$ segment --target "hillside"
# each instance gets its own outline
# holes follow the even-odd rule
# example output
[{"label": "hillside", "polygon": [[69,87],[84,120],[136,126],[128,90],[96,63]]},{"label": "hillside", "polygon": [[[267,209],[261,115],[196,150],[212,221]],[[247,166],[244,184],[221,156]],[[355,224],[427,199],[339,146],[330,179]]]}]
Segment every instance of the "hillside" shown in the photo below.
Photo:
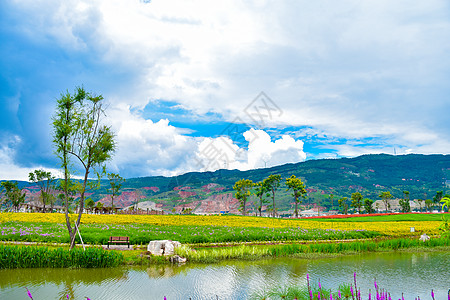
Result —
[{"label": "hillside", "polygon": [[[245,178],[256,182],[262,180],[271,174],[280,174],[283,179],[295,175],[304,181],[308,190],[308,195],[304,202],[306,204],[320,203],[320,205],[329,207],[337,205],[337,200],[341,197],[350,197],[353,192],[361,192],[365,198],[378,199],[378,195],[383,191],[390,191],[394,197],[401,197],[404,190],[410,191],[410,199],[432,199],[438,190],[446,190],[446,181],[450,179],[450,155],[420,155],[414,154],[398,156],[382,154],[378,155],[365,155],[353,158],[311,160],[299,163],[246,171],[230,170],[220,170],[213,172],[194,172],[172,177],[152,177],[130,178],[123,184],[122,195],[115,200],[115,204],[124,207],[134,203],[136,199],[155,201],[157,207],[169,210],[174,209],[180,211],[184,208],[190,208],[202,213],[226,211],[237,213],[238,203],[232,196],[232,187],[237,180]],[[286,210],[290,209],[292,198],[283,184],[277,195],[278,208]],[[98,190],[91,196],[94,200],[109,203],[107,196],[107,181],[102,181],[102,188]],[[330,194],[334,194],[334,201],[330,202]],[[31,187],[26,183],[21,183],[22,186]]]}]

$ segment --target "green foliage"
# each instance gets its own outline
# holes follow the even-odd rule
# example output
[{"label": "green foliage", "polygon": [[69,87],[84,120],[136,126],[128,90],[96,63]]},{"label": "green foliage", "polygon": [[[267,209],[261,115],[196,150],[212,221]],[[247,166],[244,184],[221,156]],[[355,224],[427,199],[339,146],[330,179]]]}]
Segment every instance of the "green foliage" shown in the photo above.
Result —
[{"label": "green foliage", "polygon": [[251,180],[247,179],[241,179],[234,184],[233,189],[236,191],[235,196],[239,201],[241,206],[242,213],[245,217],[246,213],[246,206],[247,200],[250,196],[251,194],[251,190],[254,185],[254,184]]},{"label": "green foliage", "polygon": [[78,185],[79,200],[78,209],[79,213],[75,224],[79,227],[84,207],[85,193],[89,182],[88,177],[90,172],[94,169],[99,168],[105,170],[104,164],[111,156],[114,153],[116,145],[114,139],[114,134],[110,127],[102,124],[102,119],[105,113],[102,104],[103,96],[94,96],[86,91],[82,88],[77,88],[77,91],[72,95],[68,92],[62,95],[57,101],[56,110],[53,120],[53,127],[54,131],[53,142],[56,149],[56,153],[61,160],[61,166],[64,171],[64,176],[63,187],[65,198],[66,223],[71,241],[71,248],[73,248],[76,234],[72,229],[68,215],[68,205],[71,182],[71,171],[70,173],[71,158],[75,159],[84,171],[84,178],[82,184]]},{"label": "green foliage", "polygon": [[264,203],[266,203],[264,196],[266,196],[267,192],[269,192],[269,188],[264,181],[261,181],[254,184],[255,192],[254,191],[255,196],[257,196],[259,200],[259,204],[257,208],[257,212],[258,211],[260,216],[262,216],[262,207]]},{"label": "green foliage", "polygon": [[439,229],[442,233],[442,236],[450,239],[450,225],[448,219],[444,216],[446,215],[442,215],[442,222],[440,226],[439,225]]},{"label": "green foliage", "polygon": [[123,261],[123,255],[114,251],[107,251],[100,248],[88,248],[85,250],[77,248],[71,250],[59,248],[53,250],[46,247],[39,247],[29,246],[25,247],[19,246],[8,246],[0,245],[0,269],[21,268],[66,268],[70,267],[75,268],[91,268],[114,267],[120,265]]},{"label": "green foliage", "polygon": [[351,198],[351,206],[358,210],[358,213],[361,214],[361,207],[363,206],[363,202],[362,201],[363,197],[361,193],[359,192],[354,192],[356,193],[352,193]]},{"label": "green foliage", "polygon": [[442,209],[443,211],[446,207],[448,211],[449,209],[450,211],[450,197],[445,197],[443,198],[442,198],[440,202],[442,203]]},{"label": "green foliage", "polygon": [[348,206],[347,199],[349,198],[345,197],[344,197],[340,199],[339,198],[338,202],[340,210],[341,213],[346,215],[348,212]]},{"label": "green foliage", "polygon": [[399,204],[401,208],[401,211],[404,213],[410,212],[411,210],[409,199],[409,191],[403,191],[404,198],[403,196],[403,198],[399,200]]},{"label": "green foliage", "polygon": [[107,175],[109,182],[110,186],[108,190],[111,196],[111,208],[114,209],[114,198],[119,195],[119,192],[122,186],[123,182],[125,182],[125,179],[118,174],[112,173],[108,173]]},{"label": "green foliage", "polygon": [[367,214],[369,214],[374,213],[375,209],[374,211],[373,205],[374,201],[370,199],[366,198],[365,200],[364,198],[364,208]]},{"label": "green foliage", "polygon": [[[95,204],[95,203],[92,198],[87,198],[85,203],[86,207],[88,210],[92,210],[94,208]],[[97,202],[100,203],[102,202]]]},{"label": "green foliage", "polygon": [[26,194],[18,187],[18,183],[17,182],[7,181],[3,181],[3,182],[0,183],[1,188],[2,186],[2,192],[1,190],[0,196],[5,195],[1,198],[0,207],[4,206],[6,210],[10,210],[11,209],[14,211],[18,211],[20,205],[24,203]]},{"label": "green foliage", "polygon": [[281,175],[274,175],[272,174],[263,180],[263,184],[265,184],[269,190],[270,191],[272,192],[272,216],[274,217],[277,215],[277,211],[275,203],[275,194],[280,185],[281,179]]},{"label": "green foliage", "polygon": [[393,198],[393,197],[390,192],[381,192],[379,195],[379,196],[382,200],[382,201],[385,206],[385,211],[387,212],[390,207],[389,202],[389,200]]},{"label": "green foliage", "polygon": [[[411,213],[409,214],[395,214],[371,216],[362,216],[339,219],[339,222],[385,222],[406,221],[416,222],[427,221],[440,221],[444,214],[421,214]],[[323,222],[336,222],[336,219],[330,218],[321,218],[320,221]]]},{"label": "green foliage", "polygon": [[293,194],[295,202],[295,208],[294,213],[297,218],[298,216],[298,209],[299,197],[304,197],[307,191],[306,192],[305,186],[301,179],[296,177],[296,176],[292,174],[290,178],[286,178],[286,186],[293,191]]},{"label": "green foliage", "polygon": [[433,201],[431,199],[427,199],[426,201],[425,199],[425,206],[428,211],[431,211],[431,209],[433,205]]},{"label": "green foliage", "polygon": [[50,204],[53,205],[56,200],[54,193],[52,193],[55,189],[55,182],[56,178],[52,175],[50,171],[45,171],[41,169],[37,169],[29,173],[29,181],[35,183],[39,186],[40,192],[40,196],[39,198],[43,206],[43,212],[45,213],[46,209],[45,207]]}]

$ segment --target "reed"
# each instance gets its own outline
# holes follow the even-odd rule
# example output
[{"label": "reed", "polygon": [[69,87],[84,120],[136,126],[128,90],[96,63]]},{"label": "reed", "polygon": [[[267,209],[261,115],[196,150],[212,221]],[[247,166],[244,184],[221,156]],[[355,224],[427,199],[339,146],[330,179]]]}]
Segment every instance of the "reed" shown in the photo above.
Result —
[{"label": "reed", "polygon": [[18,246],[8,246],[0,245],[0,269],[17,268],[66,268],[70,267],[75,268],[93,268],[114,267],[122,264],[124,259],[122,254],[114,251],[107,251],[100,248],[88,248],[85,250],[77,248],[70,250],[61,248],[53,249],[46,247],[26,246],[28,247]]},{"label": "reed", "polygon": [[423,247],[427,248],[440,247],[450,247],[450,239],[438,238],[424,242],[414,239],[407,239],[398,239],[378,241],[361,241],[334,243],[291,244],[279,245],[244,245],[231,247],[211,248],[203,248],[195,250],[185,245],[176,249],[176,254],[186,258],[191,262],[211,263],[229,259],[252,260],[273,257],[283,257],[307,254],[328,254],[351,253],[357,253],[383,251],[389,251],[402,249]]}]

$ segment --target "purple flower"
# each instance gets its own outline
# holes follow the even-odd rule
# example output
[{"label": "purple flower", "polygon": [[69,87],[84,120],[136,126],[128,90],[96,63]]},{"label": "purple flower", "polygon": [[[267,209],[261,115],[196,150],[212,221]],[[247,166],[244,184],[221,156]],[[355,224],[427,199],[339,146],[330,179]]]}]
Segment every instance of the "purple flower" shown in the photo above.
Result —
[{"label": "purple flower", "polygon": [[27,289],[27,293],[30,299],[34,299],[33,298],[30,291],[29,292],[28,288],[25,289]]},{"label": "purple flower", "polygon": [[341,291],[339,289],[338,294],[339,299],[341,299]]}]

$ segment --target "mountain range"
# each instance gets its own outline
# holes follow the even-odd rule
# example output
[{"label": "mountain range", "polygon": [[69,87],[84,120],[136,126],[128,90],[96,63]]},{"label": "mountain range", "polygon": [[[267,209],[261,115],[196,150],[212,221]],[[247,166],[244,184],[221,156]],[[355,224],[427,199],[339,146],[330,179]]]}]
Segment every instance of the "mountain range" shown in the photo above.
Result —
[{"label": "mountain range", "polygon": [[[198,213],[238,212],[239,204],[233,195],[233,184],[240,179],[249,179],[255,182],[261,181],[272,174],[279,174],[282,178],[282,184],[277,193],[276,199],[278,210],[288,210],[292,208],[293,197],[284,184],[286,178],[294,175],[302,179],[306,186],[308,193],[302,204],[309,206],[319,205],[326,208],[337,208],[337,199],[344,197],[350,198],[352,193],[359,192],[366,198],[378,201],[380,192],[389,191],[396,198],[403,198],[403,191],[410,191],[410,199],[432,199],[437,191],[447,191],[450,186],[450,155],[424,155],[416,154],[402,155],[373,154],[350,158],[310,160],[298,163],[281,165],[276,167],[256,169],[246,171],[232,170],[220,170],[213,172],[193,172],[171,177],[155,176],[150,177],[130,178],[123,183],[120,195],[114,199],[114,206],[125,207],[140,201],[149,201],[151,209],[160,209],[179,212],[188,209]],[[109,184],[107,180],[102,180],[100,189],[94,191],[89,195],[95,202],[100,201],[106,205],[110,205],[107,189]],[[21,182],[19,185],[32,192],[37,190],[31,183]],[[250,209],[252,204],[250,200]]]}]

